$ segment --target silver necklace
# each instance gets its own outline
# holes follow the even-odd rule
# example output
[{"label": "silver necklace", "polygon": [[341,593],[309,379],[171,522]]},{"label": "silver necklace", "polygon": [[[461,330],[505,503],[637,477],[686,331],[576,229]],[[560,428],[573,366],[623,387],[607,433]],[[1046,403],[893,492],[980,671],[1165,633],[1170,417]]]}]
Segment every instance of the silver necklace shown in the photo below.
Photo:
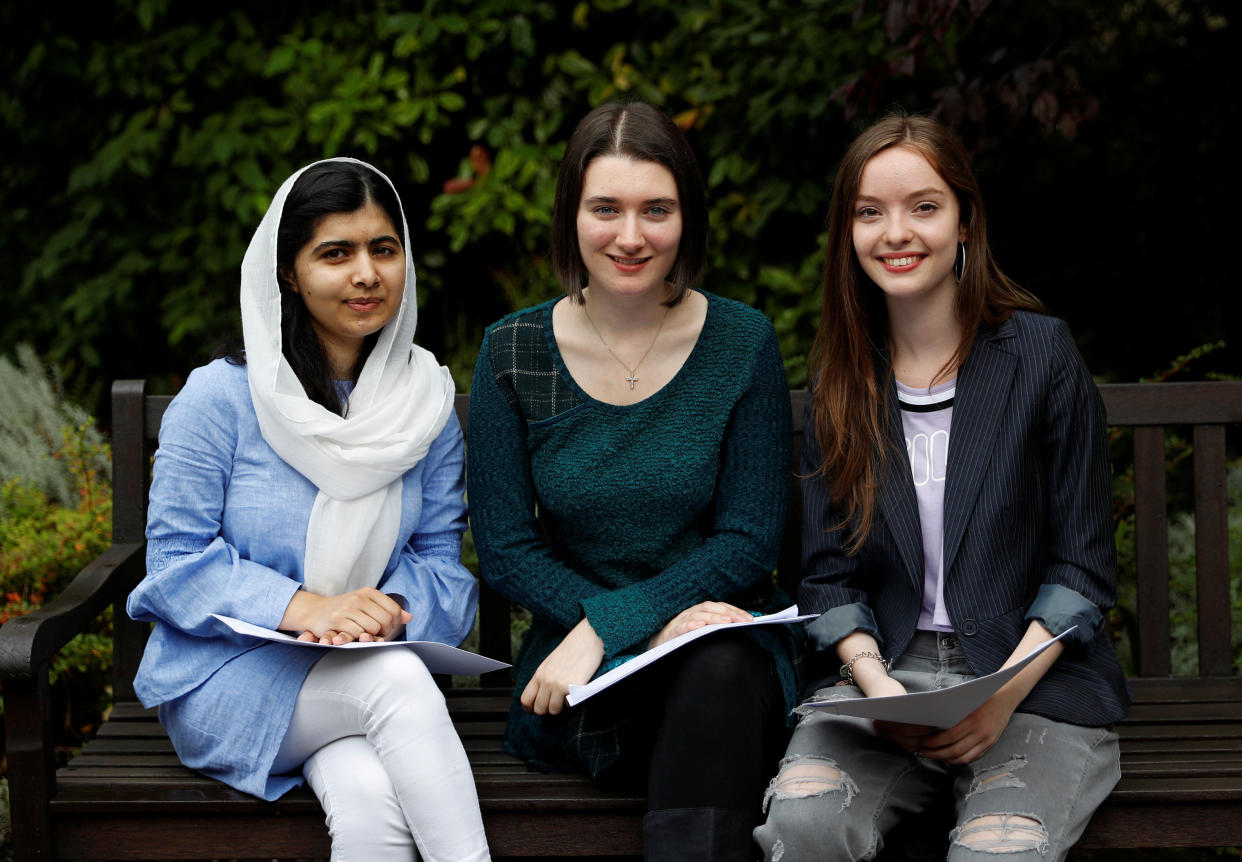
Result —
[{"label": "silver necklace", "polygon": [[591,318],[589,312],[584,303],[583,308],[587,321],[599,339],[601,343],[613,358],[626,369],[629,375],[625,378],[629,385],[630,391],[634,390],[638,379],[636,372],[652,349],[661,331],[670,309],[666,307],[665,312],[650,343],[638,361],[632,368],[621,359],[603,337]]}]

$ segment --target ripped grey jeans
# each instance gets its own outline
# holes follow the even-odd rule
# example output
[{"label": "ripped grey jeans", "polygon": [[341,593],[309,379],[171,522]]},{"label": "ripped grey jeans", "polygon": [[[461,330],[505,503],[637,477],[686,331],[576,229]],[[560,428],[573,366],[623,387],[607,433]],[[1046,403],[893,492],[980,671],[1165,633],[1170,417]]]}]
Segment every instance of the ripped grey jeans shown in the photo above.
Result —
[{"label": "ripped grey jeans", "polygon": [[[952,766],[904,751],[875,733],[871,721],[808,710],[798,725],[780,767],[765,796],[767,821],[753,833],[768,862],[829,862],[873,859],[883,846],[884,835],[904,817],[951,792],[956,802],[957,825],[950,834],[949,860],[977,862],[1000,855],[1007,859],[1062,860],[1082,832],[1094,811],[1120,778],[1118,737],[1109,727],[1079,727],[1026,713],[1016,713],[994,747],[970,765]],[[955,635],[919,631],[891,673],[911,692],[944,688],[974,677]],[[837,686],[817,691],[815,698],[863,696],[856,686]]]}]

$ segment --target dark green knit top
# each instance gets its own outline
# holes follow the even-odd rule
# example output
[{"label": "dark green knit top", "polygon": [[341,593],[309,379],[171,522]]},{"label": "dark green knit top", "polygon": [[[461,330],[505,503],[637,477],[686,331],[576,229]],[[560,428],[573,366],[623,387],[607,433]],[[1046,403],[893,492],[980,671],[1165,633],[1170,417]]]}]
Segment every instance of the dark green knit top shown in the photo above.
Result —
[{"label": "dark green knit top", "polygon": [[[705,600],[727,600],[754,611],[769,611],[782,601],[772,596],[771,581],[784,521],[790,481],[790,408],[787,384],[774,330],[764,315],[742,304],[705,293],[709,305],[700,337],[682,368],[667,385],[643,401],[622,406],[597,401],[584,392],[568,373],[553,336],[551,301],[508,316],[487,329],[475,370],[468,422],[468,497],[472,530],[483,578],[502,594],[530,610],[534,619],[514,668],[518,695],[544,658],[585,615],[605,645],[606,660],[644,650],[647,640],[683,609]],[[509,742],[515,753],[543,762],[537,716],[511,714]],[[775,639],[759,637],[773,652],[791,705],[795,690],[790,659]]]}]

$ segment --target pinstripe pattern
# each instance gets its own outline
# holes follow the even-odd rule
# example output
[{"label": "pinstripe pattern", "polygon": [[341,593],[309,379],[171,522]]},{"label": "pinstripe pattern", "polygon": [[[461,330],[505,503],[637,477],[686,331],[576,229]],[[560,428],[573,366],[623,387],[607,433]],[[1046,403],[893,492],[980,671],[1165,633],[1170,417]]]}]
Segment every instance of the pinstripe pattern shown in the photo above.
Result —
[{"label": "pinstripe pattern", "polygon": [[[944,595],[949,614],[975,672],[994,672],[1011,653],[1028,625],[1025,618],[1042,584],[1056,585],[1072,591],[1103,612],[1114,603],[1116,574],[1111,511],[1111,487],[1102,401],[1062,320],[1019,311],[1003,326],[980,335],[958,374],[945,488]],[[878,493],[881,516],[856,558],[844,555],[837,532],[826,528],[837,520],[823,479],[803,480],[803,576],[798,602],[805,612],[830,612],[808,628],[813,642],[823,650],[855,628],[871,629],[872,621],[888,655],[900,654],[916,629],[923,583],[921,534],[916,499],[904,448],[895,386],[890,385],[888,412],[895,453]],[[1123,718],[1130,697],[1107,634],[1100,625],[1079,649],[1069,649],[1023,703],[1020,710],[1078,724],[1106,724]],[[821,455],[808,417],[802,453],[802,474],[812,473]]]}]

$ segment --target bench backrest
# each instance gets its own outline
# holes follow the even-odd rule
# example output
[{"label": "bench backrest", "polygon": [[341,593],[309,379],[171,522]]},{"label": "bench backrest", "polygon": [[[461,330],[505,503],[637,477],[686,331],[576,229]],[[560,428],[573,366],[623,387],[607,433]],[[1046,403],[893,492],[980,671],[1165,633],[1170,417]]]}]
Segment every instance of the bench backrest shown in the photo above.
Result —
[{"label": "bench backrest", "polygon": [[[1233,661],[1226,470],[1226,425],[1242,423],[1242,382],[1202,383],[1110,384],[1100,386],[1110,427],[1133,429],[1138,637],[1135,666],[1140,677],[1169,676],[1172,670],[1165,442],[1167,426],[1192,426],[1193,453],[1199,676],[1230,676]],[[117,380],[112,390],[114,482],[114,542],[141,542],[145,527],[149,467],[162,417],[172,396],[146,396],[144,380]],[[149,628],[118,616],[115,622],[114,693],[117,700],[133,699],[132,683]],[[510,659],[509,603],[486,587],[480,592],[480,652],[504,660]],[[782,584],[793,593],[798,577],[801,550],[800,485],[795,475],[791,482],[790,512],[781,549],[778,572]],[[792,393],[795,473],[801,441],[805,389]],[[467,421],[468,395],[456,396],[456,411],[464,429]],[[484,678],[484,684],[506,684],[504,671]]]}]

